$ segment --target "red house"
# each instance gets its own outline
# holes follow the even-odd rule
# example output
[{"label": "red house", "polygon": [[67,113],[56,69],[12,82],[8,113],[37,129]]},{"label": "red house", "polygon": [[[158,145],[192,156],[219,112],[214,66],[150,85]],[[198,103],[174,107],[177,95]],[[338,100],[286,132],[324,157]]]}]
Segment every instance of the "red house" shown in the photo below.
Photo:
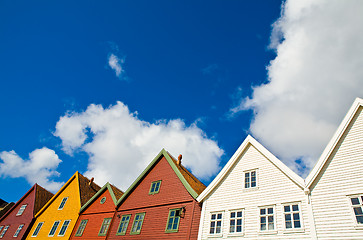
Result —
[{"label": "red house", "polygon": [[180,239],[184,240],[193,239],[197,239],[201,210],[201,206],[196,200],[197,196],[205,189],[204,185],[184,167],[181,164],[181,155],[177,161],[167,152],[163,149],[154,159],[128,189],[120,199],[117,204],[117,211],[113,219],[107,239],[136,239],[140,240],[145,239]]},{"label": "red house", "polygon": [[114,186],[108,183],[106,183],[87,203],[83,205],[80,211],[78,220],[73,230],[70,238],[75,240],[80,239],[106,239],[106,235],[112,219],[114,215],[117,201],[122,196],[123,192]]},{"label": "red house", "polygon": [[0,218],[0,239],[25,239],[26,235],[31,228],[34,221],[34,217],[37,212],[44,206],[53,195],[53,194],[36,184],[17,202],[17,203]]}]

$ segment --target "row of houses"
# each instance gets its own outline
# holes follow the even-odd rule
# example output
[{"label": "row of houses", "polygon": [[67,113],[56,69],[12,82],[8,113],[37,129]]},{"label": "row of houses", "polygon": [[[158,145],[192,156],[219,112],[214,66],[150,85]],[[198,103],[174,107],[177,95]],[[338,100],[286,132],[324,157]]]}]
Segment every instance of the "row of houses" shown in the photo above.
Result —
[{"label": "row of houses", "polygon": [[318,239],[363,239],[363,99],[356,99],[343,121],[306,179],[301,178],[252,137],[248,136],[210,185],[206,187],[181,164],[181,156],[176,159],[163,149],[124,193],[108,182],[101,188],[93,181],[76,172],[55,195],[36,184],[9,210],[0,219],[0,239],[144,239]]}]

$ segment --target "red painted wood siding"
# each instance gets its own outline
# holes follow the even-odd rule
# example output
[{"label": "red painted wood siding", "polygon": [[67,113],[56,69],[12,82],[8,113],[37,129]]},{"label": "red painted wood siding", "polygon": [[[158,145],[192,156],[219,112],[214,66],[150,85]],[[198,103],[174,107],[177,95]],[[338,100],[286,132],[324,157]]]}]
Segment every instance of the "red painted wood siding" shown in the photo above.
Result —
[{"label": "red painted wood siding", "polygon": [[[26,231],[28,227],[32,227],[28,225],[30,225],[33,218],[34,205],[35,197],[35,188],[32,188],[32,191],[28,193],[26,197],[19,203],[17,204],[15,208],[13,208],[5,218],[1,220],[0,225],[5,227],[5,226],[9,225],[9,227],[6,233],[2,239],[7,240],[21,239]],[[18,228],[20,224],[24,224],[24,225],[17,238],[14,238],[13,236]],[[18,216],[16,216],[16,215],[23,204],[27,204],[27,206],[24,211],[22,215]]]},{"label": "red painted wood siding", "polygon": [[[111,226],[111,231],[109,232],[108,239],[136,239],[140,240],[145,239],[197,239],[201,209],[199,205],[188,192],[171,167],[164,157],[150,171],[136,188],[120,206]],[[178,232],[174,233],[166,233],[165,231],[170,209],[180,208],[185,206],[185,216],[180,221]],[[140,235],[130,235],[131,230],[135,214],[146,212]],[[117,237],[116,233],[120,223],[121,215],[132,214],[127,230],[126,235]],[[159,193],[153,195],[149,195],[149,190],[152,182],[162,180]]]},{"label": "red painted wood siding", "polygon": [[[70,238],[75,240],[84,239],[105,239],[107,236],[98,236],[99,231],[103,222],[103,218],[112,218],[114,214],[115,210],[115,205],[107,188],[93,203],[92,202],[84,212],[82,212],[78,219],[74,229]],[[80,223],[84,219],[88,219],[86,227],[81,237],[75,236]],[[103,204],[100,203],[100,200],[104,197],[106,197],[106,202]]]}]

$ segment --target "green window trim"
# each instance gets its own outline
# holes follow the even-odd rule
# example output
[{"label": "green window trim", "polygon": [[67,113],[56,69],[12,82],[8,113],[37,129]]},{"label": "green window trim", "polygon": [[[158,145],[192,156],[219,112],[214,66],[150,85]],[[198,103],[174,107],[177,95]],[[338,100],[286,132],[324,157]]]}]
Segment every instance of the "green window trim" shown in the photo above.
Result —
[{"label": "green window trim", "polygon": [[99,236],[106,236],[107,232],[111,222],[112,218],[104,218],[103,222],[99,231],[98,237]]},{"label": "green window trim", "polygon": [[150,187],[149,194],[150,195],[156,194],[159,193],[161,185],[161,180],[156,181],[152,182]]},{"label": "green window trim", "polygon": [[182,209],[180,208],[176,208],[178,209],[170,209],[169,212],[168,218],[165,231],[167,233],[171,233],[178,232],[179,225],[180,221],[180,216]]},{"label": "green window trim", "polygon": [[140,234],[142,226],[145,216],[145,212],[141,213],[137,213],[134,218],[131,230],[130,235]]},{"label": "green window trim", "polygon": [[88,222],[88,219],[84,219],[82,220],[81,220],[80,224],[76,232],[75,236],[82,236],[86,226]]},{"label": "green window trim", "polygon": [[127,230],[128,225],[131,218],[131,214],[126,214],[128,215],[123,215],[121,216],[121,220],[117,231],[116,234],[117,235],[125,235]]}]

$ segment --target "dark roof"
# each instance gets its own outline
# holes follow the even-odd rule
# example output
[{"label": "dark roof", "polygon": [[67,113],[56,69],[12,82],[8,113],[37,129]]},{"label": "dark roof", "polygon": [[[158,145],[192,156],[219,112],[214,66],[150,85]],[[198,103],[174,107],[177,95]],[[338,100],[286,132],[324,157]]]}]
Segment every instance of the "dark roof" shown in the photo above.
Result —
[{"label": "dark roof", "polygon": [[2,199],[0,199],[0,209],[4,208],[8,203]]},{"label": "dark roof", "polygon": [[116,199],[116,201],[118,201],[124,193],[124,192],[119,189],[115,186],[111,184],[110,183],[110,187],[111,187]]},{"label": "dark roof", "polygon": [[2,217],[3,216],[13,207],[15,203],[13,202],[9,202],[11,203],[7,203],[5,206],[4,205],[0,211],[0,221]]},{"label": "dark roof", "polygon": [[[78,173],[79,178],[79,185],[81,206],[82,206],[98,192],[101,188],[101,187],[96,184],[92,181],[92,183],[90,180],[82,175],[83,174]],[[91,182],[91,184],[89,183]]]},{"label": "dark roof", "polygon": [[48,191],[42,187],[37,184],[36,183],[36,188],[34,208],[34,216],[38,213],[41,208],[52,198],[54,194]]}]

